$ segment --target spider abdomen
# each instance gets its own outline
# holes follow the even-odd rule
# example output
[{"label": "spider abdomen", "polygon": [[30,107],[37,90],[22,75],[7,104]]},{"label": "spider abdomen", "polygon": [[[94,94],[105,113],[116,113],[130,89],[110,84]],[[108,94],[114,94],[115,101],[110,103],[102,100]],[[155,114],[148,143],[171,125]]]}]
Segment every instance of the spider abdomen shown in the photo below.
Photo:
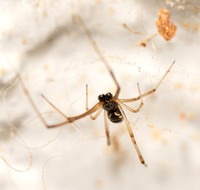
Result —
[{"label": "spider abdomen", "polygon": [[115,109],[107,111],[108,117],[110,121],[114,123],[118,123],[123,121],[123,117],[121,112],[120,111],[118,107],[117,109]]}]

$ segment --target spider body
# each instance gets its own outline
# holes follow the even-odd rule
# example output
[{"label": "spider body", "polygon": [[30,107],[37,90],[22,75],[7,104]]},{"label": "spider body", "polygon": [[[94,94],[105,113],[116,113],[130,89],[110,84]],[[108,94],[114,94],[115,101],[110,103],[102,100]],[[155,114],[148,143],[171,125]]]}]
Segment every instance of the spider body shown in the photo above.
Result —
[{"label": "spider body", "polygon": [[110,121],[114,123],[118,123],[123,121],[123,117],[121,112],[118,107],[118,103],[113,99],[113,95],[109,92],[109,93],[99,95],[98,98],[100,102],[103,102],[103,106],[102,104],[104,110],[107,111],[107,115]]},{"label": "spider body", "polygon": [[111,122],[115,123],[119,123],[123,121],[123,117],[121,112],[118,107],[120,105],[113,99],[113,95],[109,92],[107,94],[103,94],[99,95],[98,99],[99,99],[100,102],[103,102],[103,108],[106,112],[107,111],[108,118],[109,118]]}]

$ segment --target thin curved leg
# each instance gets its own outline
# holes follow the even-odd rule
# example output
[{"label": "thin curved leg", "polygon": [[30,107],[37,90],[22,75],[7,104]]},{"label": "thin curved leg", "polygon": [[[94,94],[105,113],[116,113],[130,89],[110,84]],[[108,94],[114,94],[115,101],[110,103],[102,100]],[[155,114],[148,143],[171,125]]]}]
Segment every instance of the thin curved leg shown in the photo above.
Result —
[{"label": "thin curved leg", "polygon": [[[28,99],[28,100],[36,113],[40,119],[43,124],[48,128],[52,128],[59,127],[66,124],[71,123],[75,121],[91,114],[95,112],[101,108],[102,108],[102,102],[100,102],[96,104],[90,109],[82,114],[72,117],[68,117],[64,114],[57,108],[43,95],[42,96],[53,108],[66,118],[66,121],[56,124],[52,125],[48,125],[44,118],[43,119],[42,115],[34,102],[27,88],[26,88],[20,75],[18,74],[24,93]],[[98,116],[100,114],[99,112]]]},{"label": "thin curved leg", "polygon": [[161,79],[157,84],[156,87],[149,91],[143,94],[142,94],[135,98],[127,99],[117,99],[121,102],[129,102],[136,101],[142,98],[143,97],[147,96],[157,91],[160,85],[170,71],[173,66],[175,63],[175,61],[173,61],[173,62],[170,66],[169,68]]},{"label": "thin curved leg", "polygon": [[135,148],[141,163],[145,165],[146,167],[147,165],[145,163],[145,162],[141,153],[134,137],[134,135],[130,126],[130,124],[123,110],[119,104],[119,108],[124,118],[128,131],[130,136]]},{"label": "thin curved leg", "polygon": [[107,117],[107,113],[104,109],[104,118],[105,130],[107,141],[107,142],[108,147],[111,143],[109,130],[108,126]]},{"label": "thin curved leg", "polygon": [[73,18],[78,24],[79,22],[79,24],[87,36],[92,46],[102,62],[103,62],[105,66],[109,72],[113,80],[117,87],[116,94],[115,92],[114,99],[118,99],[118,98],[120,91],[120,87],[118,82],[107,61],[102,54],[96,42],[93,38],[91,33],[90,32],[82,19],[79,15],[75,15],[74,13]]},{"label": "thin curved leg", "polygon": [[[119,101],[117,101],[121,106],[125,108],[134,113],[135,113],[139,112],[143,105],[144,105],[142,97],[141,100],[140,98],[141,102],[136,110],[131,108],[123,103]],[[140,90],[139,83],[137,83],[138,90],[139,92],[139,96],[141,96],[141,91]]]},{"label": "thin curved leg", "polygon": [[[97,119],[97,118],[100,114],[102,112],[103,108],[101,107],[97,113],[96,112],[95,116],[92,116],[90,113],[90,118],[93,120]],[[88,86],[86,83],[86,111],[88,111],[89,110],[88,105]]]}]

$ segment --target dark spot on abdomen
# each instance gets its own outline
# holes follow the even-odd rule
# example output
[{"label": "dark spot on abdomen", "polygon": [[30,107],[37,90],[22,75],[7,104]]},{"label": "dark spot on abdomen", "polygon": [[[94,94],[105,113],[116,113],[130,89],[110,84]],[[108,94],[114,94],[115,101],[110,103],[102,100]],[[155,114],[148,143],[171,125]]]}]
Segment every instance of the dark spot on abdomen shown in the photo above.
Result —
[{"label": "dark spot on abdomen", "polygon": [[118,109],[111,110],[107,112],[109,120],[114,123],[119,123],[123,121],[123,117],[119,109],[117,108]]}]

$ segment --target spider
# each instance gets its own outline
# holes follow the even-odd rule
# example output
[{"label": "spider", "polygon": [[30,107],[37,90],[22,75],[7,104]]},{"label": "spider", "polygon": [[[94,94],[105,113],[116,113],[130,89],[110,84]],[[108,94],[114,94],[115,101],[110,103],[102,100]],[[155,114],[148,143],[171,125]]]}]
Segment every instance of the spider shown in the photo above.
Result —
[{"label": "spider", "polygon": [[[90,32],[83,21],[79,15],[73,15],[73,19],[79,24],[87,36],[97,54],[106,67],[117,88],[114,95],[109,92],[108,93],[99,95],[98,98],[99,102],[95,104],[92,108],[88,109],[88,87],[86,84],[86,111],[82,114],[76,116],[70,117],[67,116],[62,112],[43,95],[41,95],[47,102],[51,106],[66,119],[65,121],[57,124],[49,125],[47,123],[38,109],[31,96],[29,92],[25,86],[20,75],[19,76],[22,86],[23,90],[34,110],[37,114],[43,124],[48,128],[53,128],[62,126],[69,123],[75,122],[75,121],[88,116],[93,120],[97,119],[101,112],[104,110],[104,118],[105,130],[107,141],[107,145],[111,144],[107,118],[114,123],[119,123],[124,120],[128,131],[135,148],[138,156],[140,160],[140,162],[146,166],[144,159],[137,144],[129,122],[122,108],[123,107],[134,113],[139,112],[143,105],[143,97],[147,96],[157,91],[161,83],[165,78],[170,71],[175,62],[175,61],[171,64],[169,68],[161,79],[153,89],[145,93],[141,94],[139,83],[137,83],[138,90],[139,94],[137,97],[128,99],[119,99],[120,90],[120,86],[115,76],[108,63],[101,53],[99,48],[93,38]],[[136,101],[140,100],[140,103],[137,109],[133,109],[123,103]],[[96,112],[94,116],[91,115]]]}]

